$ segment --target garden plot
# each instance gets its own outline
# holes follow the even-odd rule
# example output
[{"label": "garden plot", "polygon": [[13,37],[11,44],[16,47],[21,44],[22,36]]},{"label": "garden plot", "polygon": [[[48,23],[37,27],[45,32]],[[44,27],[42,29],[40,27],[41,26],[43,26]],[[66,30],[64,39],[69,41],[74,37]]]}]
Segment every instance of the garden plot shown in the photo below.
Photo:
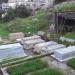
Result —
[{"label": "garden plot", "polygon": [[23,57],[27,56],[24,52],[22,45],[18,44],[20,43],[16,43],[14,44],[2,45],[0,47],[0,62],[4,61],[5,60],[17,58]]},{"label": "garden plot", "polygon": [[61,62],[74,58],[75,58],[75,46],[69,46],[69,47],[61,49],[59,49],[53,52],[55,53],[52,55],[53,57]]},{"label": "garden plot", "polygon": [[41,54],[52,53],[54,53],[55,50],[65,48],[65,45],[61,44],[55,44],[57,45],[52,45],[47,47],[43,47],[41,50]]},{"label": "garden plot", "polygon": [[50,46],[58,44],[57,43],[53,41],[48,41],[50,42],[39,43],[41,44],[36,44],[34,47],[34,52],[40,53],[43,47],[44,48],[45,48]]},{"label": "garden plot", "polygon": [[40,39],[35,39],[31,40],[25,41],[23,45],[25,49],[30,49],[34,48],[34,47],[36,44],[46,42],[44,40]]}]

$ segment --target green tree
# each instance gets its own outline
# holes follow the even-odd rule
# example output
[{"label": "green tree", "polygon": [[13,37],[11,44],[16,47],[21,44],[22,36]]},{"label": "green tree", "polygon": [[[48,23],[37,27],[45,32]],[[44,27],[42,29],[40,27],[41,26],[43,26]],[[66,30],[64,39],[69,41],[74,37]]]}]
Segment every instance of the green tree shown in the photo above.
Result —
[{"label": "green tree", "polygon": [[19,5],[21,6],[17,6],[15,10],[16,16],[21,18],[25,18],[31,15],[31,11],[24,6],[25,5]]},{"label": "green tree", "polygon": [[7,13],[3,19],[4,22],[7,22],[13,20],[15,17],[15,10],[11,8],[9,8],[7,12],[5,13]]}]

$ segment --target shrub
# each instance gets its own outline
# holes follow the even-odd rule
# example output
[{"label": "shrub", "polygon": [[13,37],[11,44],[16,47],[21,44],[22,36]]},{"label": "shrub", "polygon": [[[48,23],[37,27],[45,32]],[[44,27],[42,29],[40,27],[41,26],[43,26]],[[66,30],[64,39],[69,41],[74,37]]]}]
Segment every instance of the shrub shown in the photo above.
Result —
[{"label": "shrub", "polygon": [[15,17],[15,12],[14,14],[15,10],[11,8],[9,8],[7,12],[5,13],[7,13],[3,19],[3,22],[8,22],[14,19]]},{"label": "shrub", "polygon": [[19,5],[21,6],[17,6],[15,10],[15,12],[16,16],[21,18],[25,18],[31,15],[31,11],[24,6],[25,5]]}]

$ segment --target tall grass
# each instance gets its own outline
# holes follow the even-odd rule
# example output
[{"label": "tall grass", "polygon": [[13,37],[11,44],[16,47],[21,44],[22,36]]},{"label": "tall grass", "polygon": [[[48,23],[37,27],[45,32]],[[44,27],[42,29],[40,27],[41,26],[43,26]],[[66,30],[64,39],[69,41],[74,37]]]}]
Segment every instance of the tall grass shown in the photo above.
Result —
[{"label": "tall grass", "polygon": [[75,58],[71,59],[67,62],[67,65],[71,67],[73,69],[75,69]]},{"label": "tall grass", "polygon": [[9,67],[7,70],[7,72],[11,75],[23,75],[30,72],[34,72],[34,71],[42,69],[47,67],[47,64],[38,59],[36,60],[32,60],[22,64],[18,65],[14,67]]}]

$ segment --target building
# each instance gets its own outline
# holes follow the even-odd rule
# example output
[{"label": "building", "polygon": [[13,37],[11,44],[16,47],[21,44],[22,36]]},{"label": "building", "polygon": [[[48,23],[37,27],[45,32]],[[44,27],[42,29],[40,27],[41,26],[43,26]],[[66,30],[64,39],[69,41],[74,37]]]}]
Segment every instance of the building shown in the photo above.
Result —
[{"label": "building", "polygon": [[24,52],[22,45],[18,44],[20,43],[16,43],[14,44],[10,44],[4,45],[0,45],[0,62],[2,62],[2,61],[11,59],[23,57],[27,56]]}]

